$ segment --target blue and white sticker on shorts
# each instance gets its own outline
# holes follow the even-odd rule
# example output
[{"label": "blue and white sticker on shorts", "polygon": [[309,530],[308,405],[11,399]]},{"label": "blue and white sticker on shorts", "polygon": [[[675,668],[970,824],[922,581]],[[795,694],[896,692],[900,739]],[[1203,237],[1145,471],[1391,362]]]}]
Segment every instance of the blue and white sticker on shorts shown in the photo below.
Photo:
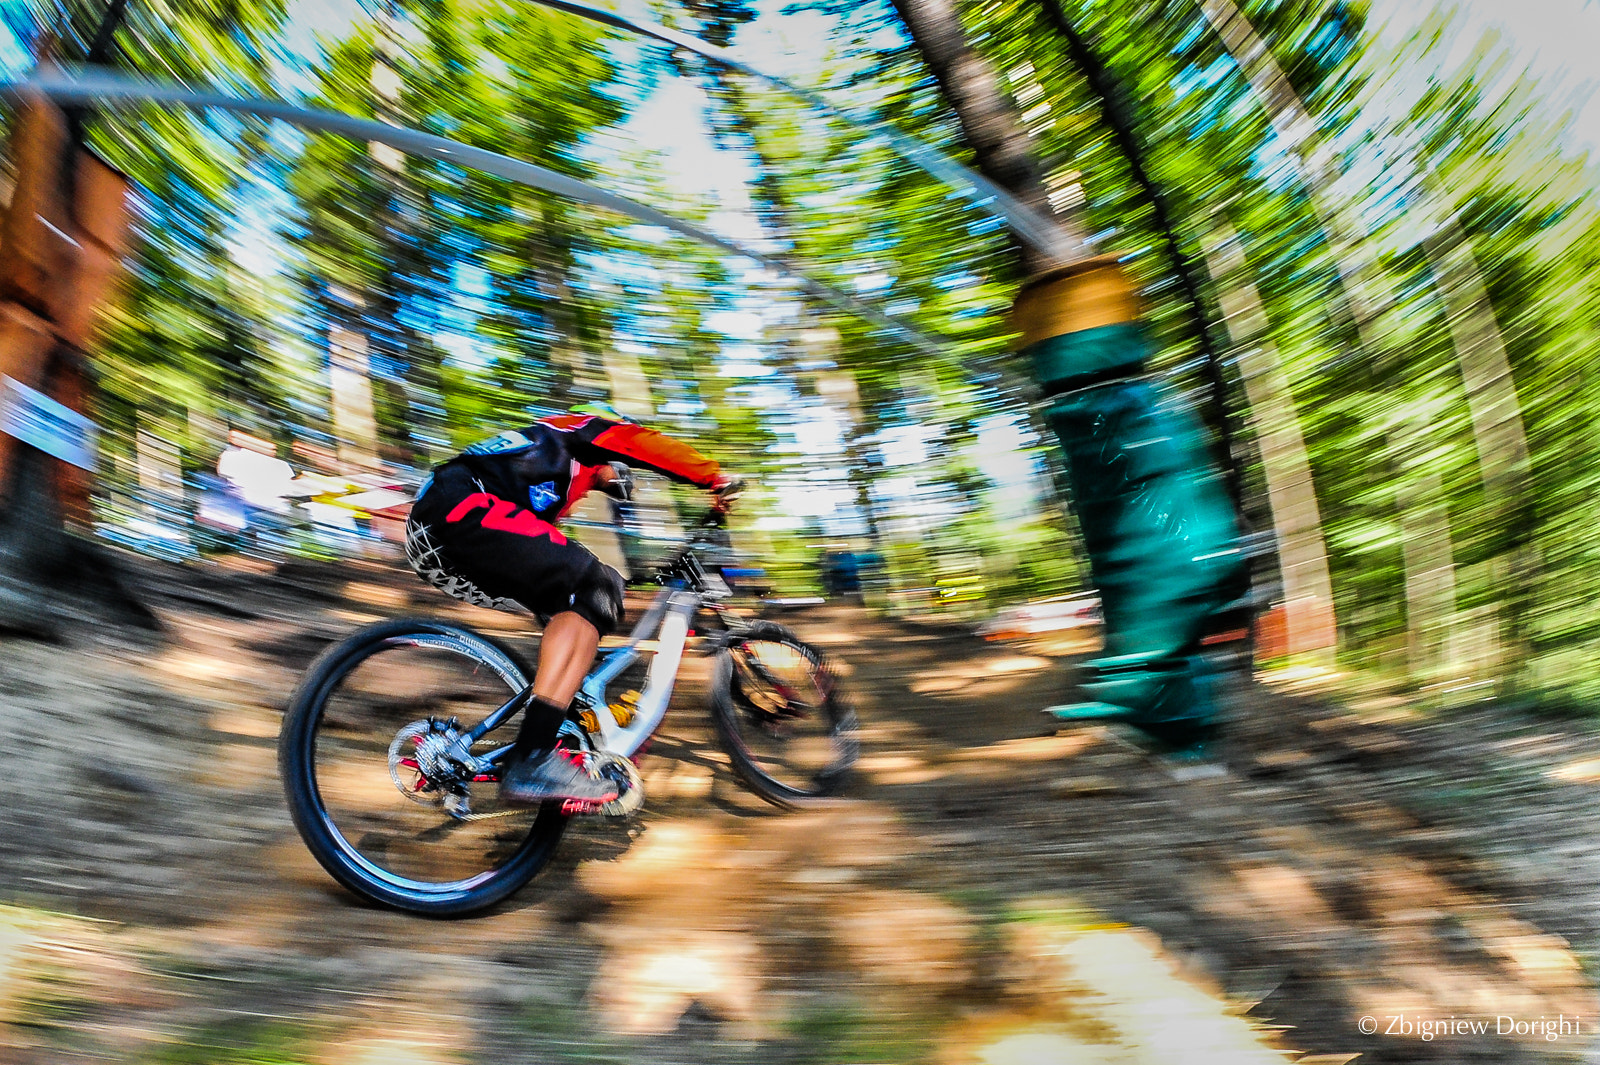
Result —
[{"label": "blue and white sticker on shorts", "polygon": [[529,488],[529,494],[531,509],[536,513],[542,512],[560,500],[562,496],[556,489],[553,481],[547,481]]},{"label": "blue and white sticker on shorts", "polygon": [[495,455],[513,453],[532,447],[532,441],[519,431],[509,430],[471,445],[464,450],[463,454],[472,455]]}]

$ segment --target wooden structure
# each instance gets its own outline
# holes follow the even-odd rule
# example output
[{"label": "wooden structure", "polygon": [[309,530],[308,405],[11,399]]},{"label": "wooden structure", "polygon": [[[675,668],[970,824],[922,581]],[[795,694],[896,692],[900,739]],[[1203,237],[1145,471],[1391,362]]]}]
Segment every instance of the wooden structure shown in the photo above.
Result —
[{"label": "wooden structure", "polygon": [[[9,382],[49,397],[78,415],[86,415],[92,389],[84,351],[121,263],[127,238],[129,184],[125,176],[73,141],[62,109],[40,96],[28,96],[19,103],[11,148],[15,185],[0,228],[0,378],[12,397],[29,394]],[[72,525],[88,524],[91,472],[86,461],[65,461],[59,456],[48,461],[48,495],[59,504],[61,516]],[[0,431],[0,512],[12,505],[25,464],[20,460],[27,443]]]}]

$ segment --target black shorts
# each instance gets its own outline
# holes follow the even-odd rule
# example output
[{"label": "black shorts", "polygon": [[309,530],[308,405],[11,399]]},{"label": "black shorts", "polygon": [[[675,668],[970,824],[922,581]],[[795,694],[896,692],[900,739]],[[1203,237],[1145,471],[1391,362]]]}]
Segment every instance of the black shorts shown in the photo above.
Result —
[{"label": "black shorts", "polygon": [[544,619],[565,612],[577,612],[605,635],[615,629],[622,611],[622,577],[587,550],[526,508],[487,493],[464,466],[449,464],[440,468],[412,509],[407,529],[407,560],[423,579],[456,598],[478,605],[502,609],[525,608]]}]

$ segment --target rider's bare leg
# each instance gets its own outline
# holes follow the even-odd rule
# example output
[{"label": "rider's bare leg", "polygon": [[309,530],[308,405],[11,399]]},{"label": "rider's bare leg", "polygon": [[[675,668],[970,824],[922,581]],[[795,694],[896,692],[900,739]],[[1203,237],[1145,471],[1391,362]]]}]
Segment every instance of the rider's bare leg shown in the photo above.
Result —
[{"label": "rider's bare leg", "polygon": [[554,754],[558,732],[567,710],[595,656],[599,640],[598,628],[575,612],[556,614],[545,627],[535,680],[519,734],[504,764],[500,786],[500,801],[515,804],[533,804],[553,798],[566,798],[601,804],[615,799],[619,790],[613,782],[589,776],[585,770]]},{"label": "rider's bare leg", "polygon": [[594,659],[599,643],[599,634],[596,626],[575,612],[569,611],[554,615],[544,628],[532,693],[512,754],[513,762],[534,753],[552,749],[565,714]]},{"label": "rider's bare leg", "polygon": [[534,695],[564,708],[571,703],[594,660],[600,639],[597,627],[576,612],[569,611],[553,616],[544,629],[533,690]]}]

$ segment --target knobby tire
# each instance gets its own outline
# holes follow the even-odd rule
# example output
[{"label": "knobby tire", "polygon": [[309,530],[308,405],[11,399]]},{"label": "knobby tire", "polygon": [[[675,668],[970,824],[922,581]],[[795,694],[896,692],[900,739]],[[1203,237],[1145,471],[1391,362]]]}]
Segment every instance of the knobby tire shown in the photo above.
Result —
[{"label": "knobby tire", "polygon": [[[770,622],[755,622],[730,640],[714,660],[709,696],[710,709],[718,737],[738,776],[763,799],[779,807],[792,808],[812,800],[837,794],[847,781],[858,752],[856,715],[837,684],[837,679],[822,654],[786,627]],[[761,713],[741,688],[751,677],[740,658],[750,645],[764,642],[782,644],[808,664],[808,675],[819,687],[816,724],[825,726],[832,743],[832,756],[826,765],[802,782],[779,780],[745,739],[761,727]]]},{"label": "knobby tire", "polygon": [[[381,622],[362,629],[321,652],[292,696],[279,737],[279,763],[289,809],[299,834],[319,864],[343,886],[359,896],[384,906],[432,917],[458,917],[482,911],[506,899],[536,876],[552,857],[567,822],[556,802],[540,807],[526,837],[502,865],[461,885],[407,885],[369,869],[358,858],[359,846],[344,839],[342,831],[335,825],[319,790],[316,763],[317,733],[330,698],[360,665],[379,652],[405,645],[406,636],[445,641],[448,649],[490,669],[514,691],[526,686],[531,672],[513,651],[464,627],[431,620],[410,618]],[[450,832],[448,815],[441,811],[442,832]]]}]

